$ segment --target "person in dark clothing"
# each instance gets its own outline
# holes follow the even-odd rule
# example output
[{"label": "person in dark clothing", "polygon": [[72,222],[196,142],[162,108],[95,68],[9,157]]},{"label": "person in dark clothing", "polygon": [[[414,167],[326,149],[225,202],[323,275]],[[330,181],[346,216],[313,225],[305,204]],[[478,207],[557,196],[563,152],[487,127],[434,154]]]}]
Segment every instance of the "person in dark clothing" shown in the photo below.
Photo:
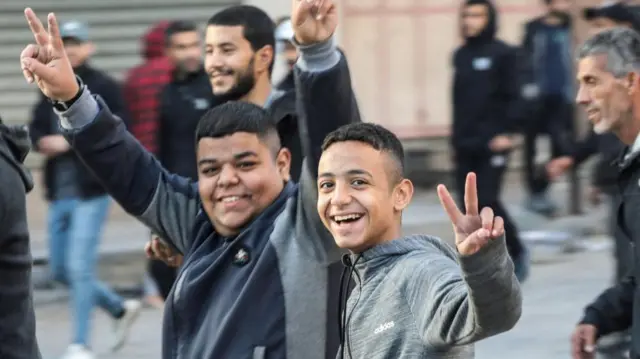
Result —
[{"label": "person in dark clothing", "polygon": [[[569,155],[560,157],[551,161],[547,165],[547,171],[550,179],[555,179],[571,168],[579,166],[590,157],[597,155],[599,159],[593,169],[592,184],[589,195],[592,203],[599,204],[603,193],[607,196],[610,207],[608,232],[614,242],[614,250],[615,268],[613,282],[615,283],[625,278],[633,270],[633,248],[629,239],[617,226],[618,209],[621,200],[617,183],[618,172],[614,162],[624,150],[624,144],[612,133],[597,134],[592,131],[586,138],[576,144],[574,149]],[[613,3],[594,8],[585,8],[583,12],[584,17],[589,23],[591,33],[595,34],[601,31],[619,26],[630,28],[636,31],[640,30],[640,23],[634,13],[625,4]],[[603,358],[612,359],[623,358],[629,347],[630,338],[627,332],[613,333],[607,336],[606,340],[601,340],[597,350]]]},{"label": "person in dark clothing", "polygon": [[275,36],[277,53],[283,56],[287,70],[286,75],[274,86],[278,89],[286,92],[295,90],[295,79],[293,71],[298,56],[296,48],[292,41],[293,31],[290,18],[288,17],[282,17],[277,23],[275,31]]},{"label": "person in dark clothing", "polygon": [[160,115],[158,159],[167,170],[178,175],[193,179],[197,179],[197,171],[195,157],[196,142],[193,135],[200,119],[207,111],[215,105],[209,77],[203,68],[202,59],[202,40],[197,26],[193,23],[185,21],[175,21],[170,24],[166,31],[166,53],[175,66],[170,83],[163,89],[160,99]]},{"label": "person in dark clothing", "polygon": [[[201,60],[202,56],[202,40],[197,26],[193,23],[185,21],[176,21],[169,24],[165,31],[166,54],[174,67],[169,84],[161,91],[158,130],[159,145],[157,156],[162,165],[169,171],[193,180],[197,180],[196,153],[196,141],[194,135],[198,123],[202,116],[215,104],[208,76],[204,70]],[[177,269],[161,261],[152,259],[149,263],[149,271],[156,284],[161,295],[165,300],[168,296],[177,276]]]},{"label": "person in dark clothing", "polygon": [[[632,29],[621,27],[617,27],[597,33],[587,40],[581,47],[578,53],[578,73],[579,87],[576,101],[584,108],[596,134],[613,133],[627,147],[616,162],[618,173],[617,186],[621,194],[621,198],[617,211],[616,224],[619,231],[632,241],[633,259],[636,262],[639,258],[640,221],[638,221],[638,210],[640,201],[640,99],[640,35]],[[584,315],[572,335],[572,355],[574,359],[594,358],[597,341],[610,334],[630,330],[631,341],[629,353],[623,357],[634,359],[640,358],[640,293],[637,286],[637,279],[640,268],[636,265],[624,278],[605,291],[585,308]]]},{"label": "person in dark clothing", "polygon": [[532,104],[531,110],[524,122],[524,149],[525,179],[530,195],[526,202],[526,207],[535,212],[549,216],[556,212],[557,205],[547,197],[546,192],[549,184],[548,180],[536,162],[537,152],[537,138],[542,134],[549,135],[551,144],[551,157],[555,158],[567,154],[573,141],[573,114],[574,82],[572,60],[573,39],[571,19],[569,13],[571,4],[569,0],[543,0],[547,10],[544,15],[529,22],[525,26],[522,48],[523,61],[526,65],[522,74],[524,85],[521,92],[528,102]]},{"label": "person in dark clothing", "polygon": [[462,20],[461,27],[465,42],[453,55],[454,76],[453,83],[453,127],[451,139],[454,154],[455,178],[457,192],[461,202],[464,195],[464,186],[467,173],[476,172],[480,206],[491,208],[504,219],[507,245],[510,255],[514,261],[516,274],[520,280],[525,280],[528,272],[528,260],[526,249],[520,240],[518,230],[501,201],[500,194],[504,174],[508,166],[508,160],[512,145],[510,134],[515,131],[517,118],[517,87],[515,59],[515,50],[496,38],[497,20],[496,10],[491,2],[480,0],[467,0],[461,11]]},{"label": "person in dark clothing", "polygon": [[142,39],[142,55],[144,62],[130,70],[124,83],[123,94],[130,119],[128,129],[141,143],[148,150],[154,154],[158,154],[159,143],[158,138],[160,99],[161,90],[171,81],[174,65],[166,55],[165,32],[170,22],[160,22],[147,32]]},{"label": "person in dark clothing", "polygon": [[[89,348],[90,326],[93,310],[96,304],[109,313],[114,320],[112,350],[120,349],[125,342],[130,326],[137,317],[140,307],[140,301],[124,299],[96,278],[97,255],[103,225],[107,218],[110,199],[102,185],[71,148],[63,136],[51,103],[46,97],[42,96],[39,102],[34,108],[32,120],[29,126],[34,149],[45,156],[44,173],[44,183],[47,199],[50,203],[48,219],[49,266],[53,280],[69,286],[74,324],[74,336],[64,359],[87,359],[95,357]],[[62,25],[60,29],[66,55],[69,59],[75,75],[91,86],[113,109],[114,113],[125,121],[127,117],[119,84],[106,74],[89,65],[89,58],[93,51],[93,46],[89,39],[88,26],[83,22],[72,21]]]},{"label": "person in dark clothing", "polygon": [[[263,108],[243,101],[233,101],[214,107],[201,121],[196,132],[199,182],[195,182],[168,172],[126,130],[122,123],[101,99],[92,96],[90,90],[75,78],[56,32],[57,24],[53,14],[48,18],[54,33],[48,34],[31,8],[25,12],[36,38],[51,41],[27,46],[21,56],[22,69],[28,81],[38,78],[37,84],[59,112],[60,124],[73,148],[125,210],[152,228],[176,250],[185,255],[183,267],[167,302],[163,332],[163,358],[296,358],[317,359],[336,356],[325,348],[328,321],[326,317],[327,297],[327,266],[340,258],[342,254],[320,220],[317,211],[317,172],[321,144],[327,134],[343,125],[360,120],[346,60],[336,48],[333,36],[338,22],[337,12],[332,0],[295,2],[292,16],[296,40],[300,47],[300,58],[296,65],[299,131],[306,158],[299,183],[291,182],[289,172],[290,152],[281,145],[275,124]],[[259,57],[269,49],[259,49],[255,69],[268,67]]]},{"label": "person in dark clothing", "polygon": [[41,359],[36,337],[36,322],[34,312],[31,278],[32,262],[26,208],[26,194],[33,189],[32,177],[23,163],[30,149],[30,142],[27,130],[23,127],[6,127],[0,118],[0,179],[0,221],[2,228],[0,235],[0,274],[3,278],[0,282],[0,330],[0,359]]},{"label": "person in dark clothing", "polygon": [[[598,134],[592,131],[584,140],[578,142],[569,154],[550,161],[547,165],[547,171],[550,178],[556,178],[571,168],[578,166],[594,155],[599,155],[599,159],[593,170],[592,183],[593,187],[591,196],[594,202],[598,201],[600,192],[609,195],[612,208],[611,215],[612,219],[616,218],[619,199],[618,191],[616,183],[617,179],[617,171],[613,163],[624,149],[624,144],[612,133]],[[640,22],[636,16],[625,4],[614,3],[594,8],[585,8],[583,12],[584,18],[590,23],[590,31],[594,34],[618,26],[628,27],[638,32],[640,28]],[[611,220],[613,224],[610,229],[611,236],[615,239],[615,254],[616,262],[615,281],[624,278],[633,266],[629,241],[622,233],[616,230],[615,220]]]}]

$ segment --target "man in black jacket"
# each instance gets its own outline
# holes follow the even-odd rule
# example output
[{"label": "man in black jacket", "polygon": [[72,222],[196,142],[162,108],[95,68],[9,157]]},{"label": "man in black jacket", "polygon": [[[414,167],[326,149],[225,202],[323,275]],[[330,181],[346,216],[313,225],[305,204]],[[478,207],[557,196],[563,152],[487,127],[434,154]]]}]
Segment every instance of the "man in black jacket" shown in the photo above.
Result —
[{"label": "man in black jacket", "polygon": [[461,30],[465,40],[464,44],[456,50],[453,57],[454,73],[453,96],[453,129],[451,139],[454,152],[455,178],[458,195],[462,202],[466,176],[470,172],[476,172],[480,207],[491,207],[496,214],[504,219],[507,245],[516,269],[516,274],[522,282],[528,275],[528,262],[526,249],[520,240],[518,230],[500,200],[500,192],[512,145],[511,135],[516,129],[518,95],[515,60],[515,50],[496,38],[497,18],[496,10],[490,1],[482,0],[469,0],[463,5],[461,14],[462,18]]},{"label": "man in black jacket", "polygon": [[[109,313],[114,320],[112,349],[118,349],[124,344],[128,330],[140,308],[139,301],[127,301],[96,279],[96,264],[102,227],[107,217],[110,199],[102,185],[84,165],[63,137],[50,101],[43,96],[34,109],[30,129],[34,148],[45,156],[44,175],[46,196],[50,203],[48,224],[49,266],[54,280],[70,287],[74,329],[72,342],[67,351],[67,358],[79,359],[92,358],[93,354],[89,351],[90,324],[94,306],[98,305]],[[65,50],[75,74],[87,83],[109,103],[117,115],[125,119],[124,106],[119,85],[108,75],[92,67],[88,62],[94,47],[89,40],[89,30],[87,24],[77,21],[71,21],[62,25],[60,30],[64,43]]]},{"label": "man in black jacket", "polygon": [[[600,134],[612,132],[628,147],[617,163],[619,172],[618,185],[622,198],[618,209],[617,224],[620,231],[632,241],[634,262],[638,260],[639,254],[640,223],[638,216],[640,205],[640,35],[631,29],[619,27],[598,33],[584,43],[579,52],[578,73],[579,87],[577,102],[584,107],[595,133]],[[572,354],[574,359],[593,358],[596,342],[600,338],[609,334],[630,329],[631,335],[630,359],[640,359],[640,293],[637,287],[637,279],[640,268],[636,265],[628,276],[600,295],[596,300],[586,307],[584,315],[572,336]]]},{"label": "man in black jacket", "polygon": [[0,359],[41,359],[36,337],[36,324],[34,314],[31,283],[31,272],[32,264],[26,210],[26,195],[33,187],[32,177],[22,163],[30,150],[29,138],[25,128],[9,128],[0,122],[0,222],[2,226],[0,233],[0,299],[0,339]]},{"label": "man in black jacket", "polygon": [[547,197],[546,192],[549,182],[536,162],[537,154],[537,138],[542,134],[549,134],[551,145],[551,158],[568,154],[569,149],[567,145],[572,142],[574,86],[572,56],[573,40],[571,19],[569,13],[571,4],[569,0],[543,0],[547,13],[526,23],[522,45],[524,71],[520,74],[524,83],[522,93],[530,107],[523,125],[524,133],[524,151],[525,177],[530,196],[525,204],[528,209],[546,215],[552,215],[556,209],[556,204]]}]

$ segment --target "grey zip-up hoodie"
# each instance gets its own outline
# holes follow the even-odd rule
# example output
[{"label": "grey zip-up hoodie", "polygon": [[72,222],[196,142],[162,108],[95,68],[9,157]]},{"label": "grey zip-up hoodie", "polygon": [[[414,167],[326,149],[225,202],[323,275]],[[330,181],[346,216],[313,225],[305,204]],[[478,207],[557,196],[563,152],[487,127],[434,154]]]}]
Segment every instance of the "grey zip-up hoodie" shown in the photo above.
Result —
[{"label": "grey zip-up hoodie", "polygon": [[521,314],[522,296],[503,238],[495,240],[473,256],[462,257],[440,239],[421,235],[402,238],[376,246],[358,255],[352,255],[342,260],[352,268],[356,286],[348,300],[344,320],[344,350],[337,354],[339,359],[344,352],[344,359],[409,359],[423,358],[434,359],[465,359],[474,357],[474,342],[509,330],[516,324]]}]

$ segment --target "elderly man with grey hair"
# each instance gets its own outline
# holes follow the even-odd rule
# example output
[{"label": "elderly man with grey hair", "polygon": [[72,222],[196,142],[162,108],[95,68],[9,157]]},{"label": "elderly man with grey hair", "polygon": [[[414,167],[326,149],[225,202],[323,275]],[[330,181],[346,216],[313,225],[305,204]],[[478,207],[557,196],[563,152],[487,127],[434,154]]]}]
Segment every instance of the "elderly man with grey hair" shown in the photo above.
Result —
[{"label": "elderly man with grey hair", "polygon": [[[578,73],[579,89],[576,101],[584,107],[595,132],[599,134],[610,132],[614,134],[626,145],[626,149],[617,162],[618,182],[622,197],[617,220],[618,229],[632,241],[640,241],[640,148],[640,35],[629,28],[614,28],[596,34],[585,42],[579,51],[578,58]],[[594,358],[597,340],[605,335],[631,329],[631,349],[628,358],[640,359],[640,293],[637,289],[636,278],[640,267],[636,267],[623,280],[604,292],[593,302],[586,307],[584,315],[574,332],[572,338],[572,354],[574,359]],[[634,262],[638,257],[638,249],[634,250]]]}]

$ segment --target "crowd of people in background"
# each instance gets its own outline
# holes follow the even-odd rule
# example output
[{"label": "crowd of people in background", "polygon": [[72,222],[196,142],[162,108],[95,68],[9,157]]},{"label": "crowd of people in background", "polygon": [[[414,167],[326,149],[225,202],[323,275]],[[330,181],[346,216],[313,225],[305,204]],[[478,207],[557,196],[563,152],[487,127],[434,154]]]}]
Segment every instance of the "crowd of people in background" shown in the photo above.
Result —
[{"label": "crowd of people in background", "polygon": [[[37,43],[22,53],[22,70],[43,92],[28,123],[32,148],[44,156],[43,179],[48,208],[49,269],[52,282],[69,288],[74,331],[64,359],[92,359],[91,318],[96,305],[106,311],[113,320],[111,351],[122,349],[144,304],[164,310],[163,357],[253,357],[380,358],[426,355],[430,358],[472,358],[474,342],[511,329],[519,319],[522,302],[520,286],[530,275],[530,255],[516,223],[500,199],[516,133],[524,136],[523,156],[528,210],[551,217],[560,210],[546,193],[553,182],[597,154],[600,158],[593,175],[593,201],[605,193],[611,205],[610,233],[615,242],[616,275],[612,287],[588,306],[572,338],[573,359],[591,358],[597,338],[606,337],[597,350],[608,358],[640,358],[640,341],[632,311],[636,296],[633,240],[640,230],[633,224],[636,196],[636,119],[623,117],[639,101],[640,19],[629,6],[617,2],[582,10],[592,35],[576,61],[570,0],[542,0],[546,12],[525,24],[522,43],[515,47],[498,39],[499,9],[489,0],[465,0],[460,13],[461,44],[452,55],[452,146],[457,205],[443,186],[437,192],[454,228],[456,252],[430,236],[401,237],[401,213],[411,200],[414,186],[404,176],[402,143],[387,129],[362,123],[351,85],[346,57],[333,38],[337,18],[333,0],[294,2],[292,16],[273,20],[260,8],[244,5],[228,7],[211,16],[202,34],[199,24],[184,20],[166,20],[152,26],[141,40],[141,63],[129,71],[122,85],[90,62],[95,49],[89,25],[78,18],[58,25],[51,14],[47,31],[29,8],[25,13]],[[97,278],[98,248],[112,199],[150,228],[143,300],[125,299]],[[23,197],[34,186],[22,163],[28,148],[26,132],[0,127],[0,157],[18,172],[0,179]],[[22,287],[21,296],[0,300],[23,308],[21,347],[0,345],[0,357],[39,359],[30,290]],[[576,102],[586,107],[593,129],[586,138],[576,140]],[[29,282],[28,246],[19,250],[21,280]],[[539,162],[539,136],[550,137],[551,157]],[[13,222],[12,232],[29,241],[24,215]],[[375,309],[397,318],[381,326],[371,317]],[[286,74],[276,81],[273,74],[277,54],[285,64]],[[392,329],[399,333],[374,342],[368,332]],[[12,197],[3,205],[24,213],[24,202]],[[599,55],[618,60],[619,69],[598,64]],[[616,87],[624,76],[629,77],[627,93]],[[15,323],[0,321],[0,332],[8,332]],[[404,283],[403,294],[396,294],[396,283]],[[430,293],[426,305],[420,293]],[[298,332],[286,329],[295,323]]]}]

